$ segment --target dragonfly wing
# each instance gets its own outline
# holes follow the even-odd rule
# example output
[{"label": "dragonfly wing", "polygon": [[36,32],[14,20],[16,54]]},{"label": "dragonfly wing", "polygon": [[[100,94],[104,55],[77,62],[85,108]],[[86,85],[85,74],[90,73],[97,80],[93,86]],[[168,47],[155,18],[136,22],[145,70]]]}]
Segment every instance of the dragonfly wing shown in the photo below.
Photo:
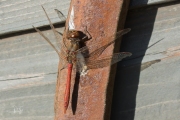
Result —
[{"label": "dragonfly wing", "polygon": [[45,39],[56,52],[58,54],[59,58],[63,60],[63,59],[67,58],[64,56],[64,50],[63,52],[62,50],[60,55],[60,50],[59,52],[56,48],[51,42],[40,30],[33,26],[36,31]]},{"label": "dragonfly wing", "polygon": [[126,29],[121,30],[116,33],[114,37],[114,39],[116,39],[120,37],[125,34],[126,34],[132,30],[130,28],[126,28]]},{"label": "dragonfly wing", "polygon": [[[57,9],[54,9],[56,13],[57,13],[59,18],[60,18],[61,21],[66,21],[66,17],[65,16],[62,12]],[[57,31],[56,31],[59,35],[63,36],[63,34],[61,32]],[[69,44],[64,41],[65,46],[69,46],[66,44]],[[59,41],[56,42],[59,44]]]},{"label": "dragonfly wing", "polygon": [[64,43],[62,43],[60,42],[62,38],[61,34],[58,33],[55,29],[52,23],[45,10],[43,6],[42,7],[48,20],[50,24],[50,26],[56,38],[57,43],[61,43],[59,44],[61,49],[61,50],[66,51],[67,50],[67,46],[64,39],[63,40],[62,42]]},{"label": "dragonfly wing", "polygon": [[124,58],[131,56],[132,54],[128,52],[119,52],[121,53],[116,53],[111,56],[103,58],[98,60],[92,61],[87,61],[87,65],[88,69],[95,69],[109,66],[114,64],[120,61]]},{"label": "dragonfly wing", "polygon": [[133,54],[129,52],[121,52],[119,53],[115,53],[112,57],[111,65],[112,65],[120,61],[124,58],[129,57]]},{"label": "dragonfly wing", "polygon": [[[117,38],[118,38],[127,33],[132,29],[128,28],[123,30],[122,30],[116,33],[116,34],[106,38],[106,40],[97,42],[94,44],[89,46],[85,46],[77,50],[77,52],[81,52],[85,58],[89,57],[89,59],[93,60],[98,58],[106,48],[117,40]],[[99,46],[103,46],[101,47],[99,49]]]},{"label": "dragonfly wing", "polygon": [[86,64],[88,69],[95,69],[109,66],[114,64],[120,61],[124,58],[128,57],[132,55],[132,53],[128,52],[122,52],[114,54],[113,55],[108,57],[93,61],[87,61],[89,60],[85,61],[88,63]]},{"label": "dragonfly wing", "polygon": [[[65,15],[60,11],[58,9],[55,9],[55,10],[58,15],[58,16],[62,21],[66,21],[66,18]],[[63,39],[64,45],[66,46],[67,49],[67,46],[69,46],[70,43],[64,39]],[[63,34],[58,31],[56,31],[60,35],[63,36]],[[57,43],[59,43],[58,40]],[[68,32],[68,31],[65,31]],[[66,33],[65,33],[66,34]],[[65,36],[66,36],[66,35]]]},{"label": "dragonfly wing", "polygon": [[89,54],[89,56],[88,56],[90,61],[91,60],[97,59],[108,46],[115,42],[115,41],[116,40],[112,41],[109,43],[103,46]]},{"label": "dragonfly wing", "polygon": [[66,19],[65,15],[60,11],[58,9],[54,9],[58,15],[58,17],[62,20],[60,21],[65,21]]},{"label": "dragonfly wing", "polygon": [[85,59],[83,55],[81,53],[77,53],[76,58],[76,67],[77,65],[76,71],[78,72],[82,72],[80,71],[84,70],[84,68],[86,65]]}]

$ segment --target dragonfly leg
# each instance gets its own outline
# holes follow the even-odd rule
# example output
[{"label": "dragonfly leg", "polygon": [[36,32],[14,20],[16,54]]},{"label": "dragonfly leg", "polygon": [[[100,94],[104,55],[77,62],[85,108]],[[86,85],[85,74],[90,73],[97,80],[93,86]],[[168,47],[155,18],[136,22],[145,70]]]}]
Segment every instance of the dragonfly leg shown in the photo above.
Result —
[{"label": "dragonfly leg", "polygon": [[75,64],[77,60],[75,59],[74,59],[71,61]]},{"label": "dragonfly leg", "polygon": [[56,30],[56,32],[62,36],[63,36],[63,33],[60,32]]},{"label": "dragonfly leg", "polygon": [[92,37],[88,31],[87,29],[87,25],[84,30],[86,36],[83,37],[82,40],[88,39],[88,40],[92,38]]},{"label": "dragonfly leg", "polygon": [[60,71],[66,68],[65,66],[64,66],[60,68],[59,71]]},{"label": "dragonfly leg", "polygon": [[71,54],[75,56],[77,52],[78,51],[72,51]]}]

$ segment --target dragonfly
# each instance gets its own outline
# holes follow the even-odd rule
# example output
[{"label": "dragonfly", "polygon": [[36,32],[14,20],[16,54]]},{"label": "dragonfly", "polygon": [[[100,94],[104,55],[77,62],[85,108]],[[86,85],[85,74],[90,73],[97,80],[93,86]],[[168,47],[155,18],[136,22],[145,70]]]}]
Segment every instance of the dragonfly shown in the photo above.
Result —
[{"label": "dragonfly", "polygon": [[[58,42],[61,49],[59,52],[56,47],[52,43],[40,30],[33,26],[36,31],[49,43],[51,47],[55,50],[59,57],[58,76],[59,78],[59,72],[64,69],[67,69],[67,73],[66,86],[64,94],[64,114],[65,114],[69,104],[70,95],[71,81],[71,76],[73,68],[75,68],[76,72],[80,73],[82,76],[86,76],[88,72],[88,70],[106,67],[114,64],[120,61],[124,58],[128,57],[132,55],[132,53],[128,52],[122,52],[113,54],[113,55],[101,58],[100,57],[104,50],[109,46],[114,43],[117,39],[118,38],[127,33],[132,29],[128,28],[120,31],[113,35],[108,37],[103,41],[103,45],[102,46],[102,41],[97,42],[89,46],[86,46],[80,47],[79,43],[86,39],[88,35],[86,36],[82,35],[83,32],[76,30],[65,30],[66,32],[64,33],[65,38],[61,39],[59,32],[57,31],[56,30],[46,12],[44,8],[42,7],[44,11],[49,22],[51,28]],[[58,100],[55,100],[55,111],[56,109],[57,103],[56,101]],[[95,46],[98,46],[98,48],[94,50]],[[59,84],[58,79],[57,80],[57,84]],[[58,95],[56,93],[56,99]],[[87,34],[87,31],[84,33]]]}]

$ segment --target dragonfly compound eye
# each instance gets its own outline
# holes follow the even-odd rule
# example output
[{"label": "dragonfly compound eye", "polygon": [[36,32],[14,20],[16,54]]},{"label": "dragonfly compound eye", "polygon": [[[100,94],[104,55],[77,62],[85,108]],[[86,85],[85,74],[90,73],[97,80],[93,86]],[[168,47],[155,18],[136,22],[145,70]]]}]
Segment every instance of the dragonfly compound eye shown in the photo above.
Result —
[{"label": "dragonfly compound eye", "polygon": [[69,31],[68,35],[67,36],[68,39],[72,39],[77,38],[75,39],[80,38],[80,34],[79,31]]}]

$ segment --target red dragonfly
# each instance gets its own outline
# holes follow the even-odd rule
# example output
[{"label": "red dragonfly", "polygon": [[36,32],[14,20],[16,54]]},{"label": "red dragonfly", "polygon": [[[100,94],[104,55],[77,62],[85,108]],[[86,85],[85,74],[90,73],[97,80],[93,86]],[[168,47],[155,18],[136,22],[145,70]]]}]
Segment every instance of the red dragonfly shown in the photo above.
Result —
[{"label": "red dragonfly", "polygon": [[[125,29],[118,32],[116,34],[109,37],[104,41],[103,42],[104,44],[102,45],[102,41],[97,42],[94,44],[90,46],[79,47],[79,42],[84,40],[88,36],[82,37],[81,35],[83,32],[75,30],[68,30],[64,33],[66,37],[64,38],[66,39],[61,40],[60,35],[55,29],[46,12],[44,8],[43,9],[47,17],[50,24],[50,26],[55,35],[57,41],[59,41],[60,45],[61,51],[58,51],[56,48],[44,34],[38,29],[34,27],[37,32],[50,44],[57,53],[61,61],[61,68],[59,64],[58,70],[59,68],[58,72],[67,67],[68,71],[67,76],[66,88],[64,94],[64,112],[65,114],[68,107],[70,95],[71,81],[71,75],[74,64],[77,72],[84,76],[86,75],[89,69],[95,69],[105,67],[111,65],[120,61],[124,58],[133,55],[129,52],[124,52],[116,53],[111,56],[109,56],[99,59],[99,57],[107,47],[114,43],[117,39],[118,38],[127,33],[131,30],[129,28]],[[95,46],[96,46],[100,47],[95,50],[93,50]],[[55,111],[56,109],[56,99],[55,101]],[[57,83],[58,85],[58,80]]]}]

